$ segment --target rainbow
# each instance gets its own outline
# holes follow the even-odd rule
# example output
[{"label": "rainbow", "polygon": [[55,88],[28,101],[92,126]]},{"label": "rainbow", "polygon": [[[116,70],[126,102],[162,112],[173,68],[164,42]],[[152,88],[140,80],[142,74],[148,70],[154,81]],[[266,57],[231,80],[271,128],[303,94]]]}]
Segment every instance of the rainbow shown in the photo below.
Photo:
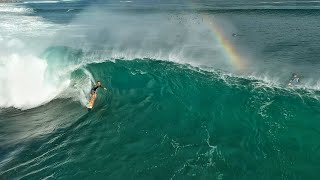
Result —
[{"label": "rainbow", "polygon": [[[209,28],[213,33],[214,34],[216,39],[223,48],[224,51],[229,60],[231,65],[235,67],[236,69],[241,70],[245,68],[246,66],[245,62],[242,60],[241,56],[237,51],[233,45],[228,39],[225,35],[223,31],[219,26],[219,25],[215,23],[215,21],[206,14],[201,14],[204,21]],[[195,4],[191,1],[191,5],[193,6]]]},{"label": "rainbow", "polygon": [[245,64],[241,58],[240,54],[237,51],[233,45],[225,36],[222,29],[220,29],[218,25],[213,21],[211,21],[210,17],[206,15],[203,15],[204,20],[207,24],[210,29],[215,35],[216,38],[218,42],[222,45],[223,49],[231,63],[235,68],[240,69],[238,70],[244,69],[245,65]]}]

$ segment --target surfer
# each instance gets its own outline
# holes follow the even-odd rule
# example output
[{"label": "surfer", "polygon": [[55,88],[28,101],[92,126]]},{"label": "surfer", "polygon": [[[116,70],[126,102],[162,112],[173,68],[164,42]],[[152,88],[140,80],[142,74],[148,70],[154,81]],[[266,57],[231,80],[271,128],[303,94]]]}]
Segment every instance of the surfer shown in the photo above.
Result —
[{"label": "surfer", "polygon": [[234,37],[238,37],[243,36],[242,34],[232,33],[233,38]]},{"label": "surfer", "polygon": [[101,87],[102,88],[105,90],[107,90],[107,88],[102,86],[100,81],[97,81],[97,83],[91,90],[90,95],[91,97],[87,105],[86,104],[87,108],[91,109],[93,107],[95,99],[96,99],[97,95],[97,89]]},{"label": "surfer", "polygon": [[93,96],[91,95],[96,95],[96,92],[99,87],[104,88],[102,89],[107,90],[107,88],[106,88],[101,85],[101,81],[97,81],[97,83],[91,90],[91,91],[90,95]]},{"label": "surfer", "polygon": [[289,81],[288,86],[291,86],[296,85],[300,83],[300,79],[296,73],[293,73]]}]

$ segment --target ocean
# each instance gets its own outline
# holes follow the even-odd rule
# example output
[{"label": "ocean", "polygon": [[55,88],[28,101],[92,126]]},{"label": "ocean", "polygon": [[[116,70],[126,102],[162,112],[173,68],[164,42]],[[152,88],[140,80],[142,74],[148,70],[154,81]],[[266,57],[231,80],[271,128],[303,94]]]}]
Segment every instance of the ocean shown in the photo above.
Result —
[{"label": "ocean", "polygon": [[[0,179],[215,179],[219,180],[288,179],[318,179],[320,175],[320,40],[320,1],[251,1],[143,0],[122,1],[82,0],[25,0],[15,3],[0,3]],[[91,112],[85,107],[93,84],[99,80],[107,87],[106,91],[98,89],[96,102]],[[287,86],[293,72],[300,76],[300,84]]]}]

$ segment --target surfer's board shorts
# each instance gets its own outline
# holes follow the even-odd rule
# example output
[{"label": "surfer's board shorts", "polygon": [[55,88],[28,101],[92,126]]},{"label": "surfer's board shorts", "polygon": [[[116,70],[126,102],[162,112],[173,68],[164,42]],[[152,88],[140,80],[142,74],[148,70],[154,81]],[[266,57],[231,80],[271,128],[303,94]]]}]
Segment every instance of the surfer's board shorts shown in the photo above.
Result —
[{"label": "surfer's board shorts", "polygon": [[89,95],[92,97],[96,98],[97,94],[96,91],[94,91]]}]

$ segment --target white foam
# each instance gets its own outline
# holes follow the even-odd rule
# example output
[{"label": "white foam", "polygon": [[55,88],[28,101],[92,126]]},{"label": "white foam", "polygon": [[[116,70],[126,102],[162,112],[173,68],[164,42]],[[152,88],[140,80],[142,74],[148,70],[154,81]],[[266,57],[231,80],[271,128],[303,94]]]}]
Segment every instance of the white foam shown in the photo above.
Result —
[{"label": "white foam", "polygon": [[0,4],[0,13],[20,13],[18,14],[25,13],[32,13],[33,11],[33,9],[31,8],[29,8],[18,6],[11,4]]},{"label": "white foam", "polygon": [[[0,6],[0,33],[3,37],[9,38],[16,37],[38,36],[45,35],[47,36],[53,34],[56,28],[54,24],[50,22],[46,21],[41,17],[37,16],[29,16],[26,12],[32,11],[27,8],[18,7],[13,5],[11,6],[4,7]],[[6,13],[9,12],[13,12],[15,11],[21,11],[18,13]]]},{"label": "white foam", "polygon": [[[60,93],[69,85],[70,81],[68,78],[58,83],[54,82],[50,82],[46,80],[48,75],[47,72],[48,65],[46,60],[40,58],[35,55],[21,51],[18,51],[25,47],[25,44],[21,41],[17,39],[13,39],[11,40],[4,40],[0,41],[3,46],[0,52],[0,108],[9,107],[15,107],[21,109],[26,109],[35,107],[50,101],[56,97]],[[14,48],[14,51],[10,50]]]},{"label": "white foam", "polygon": [[[27,109],[36,107],[46,103],[56,98],[60,97],[61,93],[70,85],[70,73],[73,71],[64,67],[59,69],[52,69],[48,64],[46,59],[41,59],[39,56],[50,44],[52,36],[59,27],[59,25],[46,21],[42,18],[37,16],[30,16],[18,13],[3,13],[0,17],[0,42],[1,46],[0,51],[0,109],[2,108],[13,107],[21,109]],[[0,10],[4,8],[17,8],[20,6],[11,5],[6,6],[0,6]]]},{"label": "white foam", "polygon": [[62,85],[56,86],[45,80],[46,74],[47,65],[46,61],[31,55],[23,56],[16,54],[12,54],[8,56],[4,56],[0,57],[0,75],[0,107],[10,107],[12,106],[17,108],[24,109],[35,107],[45,103],[53,99],[57,95],[66,87],[67,87],[70,81],[65,81]]},{"label": "white foam", "polygon": [[60,1],[56,1],[52,0],[54,1],[28,1],[22,2],[26,4],[39,3],[57,3]]},{"label": "white foam", "polygon": [[0,13],[32,13],[33,11],[33,9],[31,8],[19,7],[12,5],[7,5],[5,6],[0,6]]}]

